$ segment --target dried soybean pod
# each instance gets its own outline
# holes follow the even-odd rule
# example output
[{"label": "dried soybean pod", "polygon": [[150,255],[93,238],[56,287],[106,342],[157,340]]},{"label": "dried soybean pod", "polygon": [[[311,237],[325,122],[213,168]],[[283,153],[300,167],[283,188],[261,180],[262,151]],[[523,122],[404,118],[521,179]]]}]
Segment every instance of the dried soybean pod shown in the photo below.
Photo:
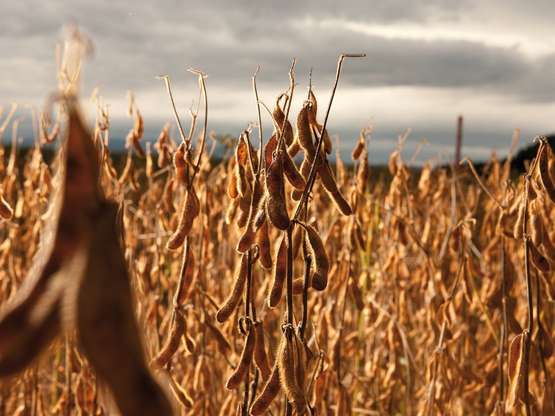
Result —
[{"label": "dried soybean pod", "polygon": [[176,309],[171,329],[167,339],[164,345],[157,355],[152,359],[151,364],[160,367],[164,367],[171,359],[179,347],[181,338],[184,332],[185,323],[183,313],[178,309]]},{"label": "dried soybean pod", "polygon": [[317,290],[323,290],[327,287],[329,268],[330,267],[328,257],[323,242],[316,229],[310,225],[306,224],[304,227],[306,231],[306,235],[308,240],[308,247],[312,258],[312,262],[314,270],[312,274],[312,287]]},{"label": "dried soybean pod", "polygon": [[289,216],[287,210],[284,182],[283,165],[283,154],[279,149],[273,159],[272,163],[268,166],[266,174],[266,187],[267,191],[266,196],[266,204],[265,204],[267,216],[274,226],[281,230],[286,230],[289,225]]},{"label": "dried soybean pod", "polygon": [[200,211],[200,203],[193,187],[191,186],[187,191],[187,196],[183,205],[178,226],[174,233],[167,242],[167,248],[174,251],[180,247],[191,230],[194,220],[198,215]]},{"label": "dried soybean pod", "polygon": [[508,373],[509,383],[506,402],[505,403],[507,412],[511,411],[526,392],[523,391],[523,374],[526,338],[526,334],[524,332],[514,337],[509,346],[508,357]]},{"label": "dried soybean pod", "polygon": [[268,222],[264,221],[261,226],[256,233],[256,243],[259,249],[259,260],[261,265],[266,269],[271,269],[272,265],[272,261],[271,252],[270,242],[268,230]]},{"label": "dried soybean pod", "polygon": [[237,219],[236,224],[239,228],[243,228],[247,225],[248,217],[250,210],[250,201],[251,203],[250,193],[248,193],[243,196],[240,196],[237,198],[238,202],[238,206],[239,210]]},{"label": "dried soybean pod", "polygon": [[283,165],[284,173],[289,182],[294,188],[302,191],[305,187],[306,183],[303,177],[297,168],[295,164],[286,151],[283,151]]},{"label": "dried soybean pod", "polygon": [[316,150],[313,142],[312,133],[310,127],[308,115],[309,111],[310,103],[306,103],[300,111],[297,117],[297,134],[296,139],[305,152],[308,159],[312,160],[314,159]]},{"label": "dried soybean pod", "polygon": [[179,181],[187,187],[189,186],[189,175],[187,163],[187,152],[186,145],[183,141],[178,147],[175,152],[173,156],[173,163],[175,170],[176,176]]},{"label": "dried soybean pod", "polygon": [[273,266],[273,280],[271,289],[268,300],[268,306],[272,308],[278,305],[281,299],[286,275],[287,257],[287,241],[284,234],[282,236],[278,246],[275,262]]},{"label": "dried soybean pod", "polygon": [[254,227],[257,231],[266,221],[266,213],[265,209],[266,199],[266,195],[263,195],[259,203],[259,204],[256,215],[254,219]]},{"label": "dried soybean pod", "polygon": [[365,147],[365,143],[364,136],[361,134],[358,141],[353,150],[351,155],[353,160],[358,160],[362,152],[362,151]]},{"label": "dried soybean pod", "polygon": [[294,279],[292,283],[293,283],[292,287],[294,296],[295,295],[298,295],[303,294],[304,288],[304,277],[301,277]]},{"label": "dried soybean pod", "polygon": [[186,390],[178,383],[176,381],[173,376],[169,375],[170,387],[175,397],[185,408],[189,409],[193,407],[193,401],[190,397]]},{"label": "dried soybean pod", "polygon": [[254,323],[254,328],[256,332],[254,354],[254,358],[255,364],[259,370],[261,374],[263,380],[268,380],[271,372],[266,351],[263,322],[258,321]]},{"label": "dried soybean pod", "polygon": [[288,147],[292,143],[293,139],[293,130],[290,122],[285,120],[285,119],[285,115],[279,104],[280,97],[282,96],[278,96],[275,108],[273,112],[273,117],[280,131],[282,127],[284,122],[285,121],[285,125],[283,133],[283,138]]},{"label": "dried soybean pod", "polygon": [[352,208],[343,196],[339,190],[330,167],[328,161],[321,157],[318,169],[318,173],[322,182],[323,187],[328,193],[338,209],[343,215],[347,216],[352,214]]},{"label": "dried soybean pod", "polygon": [[304,414],[303,410],[306,408],[306,398],[301,385],[299,387],[297,375],[297,366],[299,365],[295,341],[293,340],[294,334],[289,338],[286,331],[283,335],[278,349],[276,358],[281,386],[289,402],[294,404],[298,414]]},{"label": "dried soybean pod", "polygon": [[310,104],[308,114],[309,123],[312,125],[316,125],[317,123],[317,112],[318,106],[316,98],[312,88],[310,88],[309,93],[309,100],[308,100]]},{"label": "dried soybean pod", "polygon": [[270,138],[266,144],[264,148],[264,156],[266,165],[268,166],[272,163],[274,151],[276,150],[278,142],[276,133],[274,133]]},{"label": "dried soybean pod", "polygon": [[244,166],[238,163],[236,163],[234,171],[235,181],[237,190],[239,196],[246,196],[249,191],[249,184],[246,175]]},{"label": "dried soybean pod", "polygon": [[529,244],[528,246],[530,250],[531,260],[534,265],[538,270],[543,273],[547,273],[550,271],[550,267],[549,263],[546,258],[542,255],[534,244]]},{"label": "dried soybean pod", "polygon": [[[311,166],[311,162],[306,156],[301,163],[300,170],[301,175],[302,175],[306,182],[308,179],[310,172]],[[302,198],[303,190],[297,189],[293,189],[291,196],[294,201],[298,201]]]},{"label": "dried soybean pod", "polygon": [[174,188],[174,178],[169,178],[166,182],[164,188],[162,200],[164,205],[164,208],[169,212],[173,212],[174,210],[173,198],[174,198],[173,192]]},{"label": "dried soybean pod", "polygon": [[555,246],[552,242],[548,232],[547,231],[546,227],[543,227],[542,245],[543,247],[545,256],[549,259],[551,263],[555,263]]},{"label": "dried soybean pod", "polygon": [[542,149],[540,150],[538,167],[541,181],[542,185],[546,192],[550,200],[555,203],[555,184],[553,183],[553,179],[550,174],[549,165],[553,156],[552,151],[550,145],[546,143],[542,143]]},{"label": "dried soybean pod", "polygon": [[530,232],[532,241],[538,248],[542,244],[543,232],[543,222],[541,216],[541,212],[538,212],[537,203],[539,202],[535,199],[530,205]]},{"label": "dried soybean pod", "polygon": [[249,413],[253,416],[258,416],[263,414],[268,408],[271,404],[274,399],[278,394],[281,388],[279,373],[278,367],[276,362],[273,368],[271,374],[259,396],[255,399]]},{"label": "dried soybean pod", "polygon": [[365,148],[362,153],[361,158],[358,165],[356,179],[356,188],[359,194],[364,195],[367,188],[368,182],[368,152]]},{"label": "dried soybean pod", "polygon": [[120,177],[119,176],[118,182],[123,185],[127,182],[132,172],[132,155],[131,151],[128,151],[124,168]]},{"label": "dried soybean pod", "polygon": [[246,374],[249,370],[250,366],[252,362],[255,343],[256,333],[252,325],[250,325],[239,363],[227,381],[226,386],[227,390],[233,390],[239,387],[244,379]]},{"label": "dried soybean pod", "polygon": [[251,197],[251,201],[246,227],[240,239],[236,248],[237,252],[243,253],[247,251],[251,248],[254,243],[255,237],[256,236],[255,219],[263,193],[262,189],[262,185],[260,181],[255,181],[254,188]]},{"label": "dried soybean pod", "polygon": [[522,198],[519,205],[517,218],[514,224],[513,229],[513,238],[518,239],[522,238],[523,234],[523,230],[524,216],[526,210],[526,206],[524,202],[524,198]]},{"label": "dried soybean pod", "polygon": [[151,151],[151,147],[150,142],[148,142],[146,148],[146,153],[145,170],[146,177],[151,179],[154,172],[154,165],[152,156]]},{"label": "dried soybean pod", "polygon": [[186,261],[187,265],[186,269],[182,271],[183,273],[183,281],[182,285],[181,290],[178,296],[178,301],[179,305],[183,305],[186,301],[190,294],[193,284],[194,280],[195,268],[195,259],[194,254],[192,248],[187,251],[187,257]]},{"label": "dried soybean pod", "polygon": [[234,311],[239,303],[242,295],[244,286],[246,281],[248,265],[247,255],[243,253],[241,261],[240,267],[231,292],[227,299],[217,312],[216,317],[217,321],[221,323],[225,322],[231,315]]},{"label": "dried soybean pod", "polygon": [[295,158],[295,157],[298,153],[300,151],[301,147],[297,139],[294,139],[290,146],[288,146],[287,151],[288,154],[291,159]]},{"label": "dried soybean pod", "polygon": [[227,211],[226,209],[225,222],[228,226],[232,223],[236,215],[238,206],[239,206],[239,202],[238,199],[232,199],[230,204],[229,205]]},{"label": "dried soybean pod", "polygon": [[236,163],[235,159],[231,159],[230,162],[231,170],[232,171],[228,173],[228,180],[227,193],[230,198],[232,199],[236,199],[239,194],[237,188],[237,177],[235,174],[235,167]]},{"label": "dried soybean pod", "polygon": [[0,218],[4,219],[5,220],[10,220],[13,216],[13,210],[9,203],[4,199],[3,195],[0,195]]}]

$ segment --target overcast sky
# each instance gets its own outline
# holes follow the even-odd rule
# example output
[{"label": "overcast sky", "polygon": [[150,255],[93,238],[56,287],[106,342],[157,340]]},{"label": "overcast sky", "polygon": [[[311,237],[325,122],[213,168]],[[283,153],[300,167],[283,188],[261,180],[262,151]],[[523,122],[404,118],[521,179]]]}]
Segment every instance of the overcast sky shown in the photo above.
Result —
[{"label": "overcast sky", "polygon": [[146,121],[147,133],[153,135],[171,114],[163,84],[154,77],[159,74],[170,74],[180,112],[186,117],[186,110],[198,97],[196,78],[184,70],[191,66],[206,71],[210,107],[209,128],[236,134],[257,116],[251,89],[251,77],[257,65],[261,66],[258,80],[261,99],[271,106],[276,95],[288,86],[287,72],[292,58],[297,57],[297,109],[306,94],[309,68],[313,68],[313,81],[322,112],[329,98],[338,54],[342,52],[367,53],[367,59],[346,61],[329,122],[330,131],[341,135],[344,149],[350,148],[358,130],[370,124],[376,129],[371,147],[377,160],[394,146],[397,135],[410,127],[409,150],[425,137],[431,143],[420,159],[451,151],[456,115],[465,115],[465,154],[474,157],[488,156],[492,148],[506,153],[514,127],[522,128],[522,143],[528,143],[534,135],[555,131],[555,37],[551,32],[555,14],[555,6],[551,0],[518,1],[444,0],[423,1],[387,0],[338,2],[334,1],[215,1],[193,2],[167,1],[162,3],[122,0],[23,1],[4,2],[0,9],[0,101],[4,104],[14,101],[42,106],[46,96],[55,89],[54,47],[62,36],[61,28],[65,23],[74,22],[94,41],[95,53],[85,66],[83,96],[87,98],[94,87],[99,87],[100,93],[111,106],[116,128],[126,129],[131,121],[125,117],[127,90],[133,90]]}]

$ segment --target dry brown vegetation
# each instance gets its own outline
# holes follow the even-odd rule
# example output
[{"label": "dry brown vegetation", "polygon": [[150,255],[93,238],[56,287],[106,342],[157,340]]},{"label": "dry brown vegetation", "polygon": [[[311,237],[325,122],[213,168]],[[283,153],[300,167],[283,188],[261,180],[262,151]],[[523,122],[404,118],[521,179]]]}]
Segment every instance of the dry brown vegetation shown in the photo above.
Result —
[{"label": "dry brown vegetation", "polygon": [[[512,181],[509,163],[492,159],[480,177],[469,167],[410,170],[401,157],[402,137],[388,164],[392,180],[375,179],[368,164],[369,130],[363,130],[352,154],[353,168],[340,161],[333,168],[326,158],[334,150],[326,128],[331,102],[325,113],[318,111],[315,91],[311,88],[298,115],[289,114],[295,91],[294,64],[290,73],[290,87],[274,102],[272,135],[245,130],[238,139],[232,156],[215,163],[207,137],[208,97],[204,74],[195,70],[203,96],[202,128],[195,112],[187,135],[175,113],[180,135],[176,141],[166,125],[152,148],[143,146],[143,119],[132,97],[129,112],[135,122],[127,138],[128,154],[122,167],[115,166],[107,145],[111,125],[107,108],[99,101],[96,125],[89,131],[79,112],[75,86],[80,66],[61,62],[57,122],[41,116],[40,140],[17,162],[15,140],[9,152],[0,147],[0,300],[0,413],[22,415],[73,414],[177,415],[286,414],[344,415],[555,414],[551,380],[553,363],[553,276],[555,233],[549,226],[555,215],[555,156],[543,139],[526,175]],[[60,141],[53,160],[45,162],[40,143]],[[11,121],[11,112],[1,127],[2,134]]]}]

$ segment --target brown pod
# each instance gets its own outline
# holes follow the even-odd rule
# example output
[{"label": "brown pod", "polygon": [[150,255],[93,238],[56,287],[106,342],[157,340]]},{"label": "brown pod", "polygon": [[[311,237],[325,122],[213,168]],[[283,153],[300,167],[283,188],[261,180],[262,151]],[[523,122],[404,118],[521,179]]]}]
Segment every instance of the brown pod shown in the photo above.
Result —
[{"label": "brown pod", "polygon": [[525,357],[526,354],[525,349],[527,334],[524,332],[514,337],[509,346],[508,357],[508,375],[509,383],[506,402],[505,403],[506,411],[509,412],[514,408],[527,392],[523,392],[523,376]]},{"label": "brown pod", "polygon": [[247,255],[243,253],[241,260],[240,268],[234,283],[232,290],[230,294],[224,303],[217,312],[216,318],[219,323],[222,323],[228,319],[234,311],[239,303],[240,302],[243,290],[246,281],[248,266],[248,262]]},{"label": "brown pod", "polygon": [[530,206],[530,232],[532,241],[538,248],[542,244],[543,232],[543,224],[541,214],[537,209],[537,201],[533,201]]},{"label": "brown pod", "polygon": [[552,242],[548,232],[547,233],[546,227],[543,227],[543,232],[542,241],[543,251],[545,255],[550,261],[551,263],[555,263],[555,246]]},{"label": "brown pod", "polygon": [[328,193],[338,209],[342,214],[347,216],[352,214],[352,208],[343,196],[339,190],[328,162],[326,159],[321,158],[318,167],[318,173],[322,182],[323,187]]},{"label": "brown pod", "polygon": [[195,260],[193,250],[189,249],[187,252],[187,257],[186,262],[187,266],[185,270],[182,270],[183,275],[182,278],[182,286],[179,294],[178,295],[178,304],[181,305],[185,304],[190,295],[194,280],[195,266]]},{"label": "brown pod", "polygon": [[183,205],[178,226],[174,233],[167,242],[167,248],[171,250],[175,250],[182,246],[185,239],[191,230],[194,221],[200,211],[200,203],[193,187],[190,187],[187,192],[187,196]]},{"label": "brown pod", "polygon": [[233,199],[237,198],[239,194],[237,188],[237,177],[235,174],[235,167],[236,163],[235,159],[231,159],[230,163],[231,167],[232,167],[231,172],[228,173],[228,180],[227,193],[230,198]]},{"label": "brown pod", "polygon": [[286,395],[287,399],[290,403],[294,404],[295,408],[299,414],[303,414],[307,404],[306,396],[303,390],[303,386],[299,385],[298,374],[298,367],[302,365],[299,358],[298,344],[294,338],[295,334],[291,335],[291,339],[285,334],[283,334],[278,350],[276,359],[278,367],[281,386]]},{"label": "brown pod", "polygon": [[294,159],[298,153],[301,149],[301,147],[298,141],[298,140],[295,139],[289,147],[288,145],[287,152],[288,154],[291,159]]},{"label": "brown pod", "polygon": [[515,222],[513,228],[513,237],[516,239],[521,239],[523,235],[523,230],[524,220],[526,208],[526,204],[524,203],[524,199],[521,199],[520,204],[519,202],[518,214]]},{"label": "brown pod", "polygon": [[134,136],[132,142],[132,144],[133,148],[139,157],[143,159],[146,157],[145,152],[142,147],[139,141],[139,137],[138,139],[136,136]]},{"label": "brown pod", "polygon": [[152,156],[151,151],[150,143],[151,142],[147,143],[147,148],[145,166],[145,173],[147,177],[148,178],[152,178],[154,171],[154,165]]},{"label": "brown pod", "polygon": [[180,311],[176,309],[175,313],[174,318],[171,329],[165,344],[156,356],[152,359],[151,364],[160,367],[164,367],[171,359],[177,350],[179,346],[182,335],[183,335],[185,326],[184,317]]},{"label": "brown pod", "polygon": [[266,195],[263,195],[259,203],[258,209],[254,219],[254,227],[257,231],[266,221],[266,213],[265,209],[266,199]]},{"label": "brown pod", "polygon": [[184,184],[185,186],[189,186],[189,178],[187,162],[187,157],[186,153],[187,153],[186,145],[183,141],[178,147],[175,152],[173,156],[173,163],[175,170],[176,176],[180,183]]},{"label": "brown pod", "polygon": [[304,279],[303,277],[299,277],[299,278],[294,279],[292,283],[293,283],[292,287],[293,291],[293,295],[299,295],[303,294],[304,288]]},{"label": "brown pod", "polygon": [[130,176],[132,172],[132,153],[129,151],[127,154],[125,165],[121,175],[118,180],[119,183],[123,185],[124,184],[128,181]]},{"label": "brown pod", "polygon": [[271,269],[273,263],[272,262],[271,249],[268,228],[268,222],[264,221],[261,226],[256,233],[256,243],[259,249],[259,260],[261,265],[266,269]]},{"label": "brown pod", "polygon": [[287,257],[287,241],[284,234],[279,243],[273,269],[273,280],[271,289],[268,300],[268,306],[272,308],[278,305],[281,299],[286,275]]},{"label": "brown pod", "polygon": [[245,194],[247,195],[237,197],[238,203],[238,208],[239,208],[237,217],[236,224],[239,228],[244,228],[247,224],[248,218],[250,210],[250,203],[251,201],[250,194]]},{"label": "brown pod", "polygon": [[312,264],[313,272],[311,278],[313,288],[317,290],[323,290],[327,287],[329,268],[330,267],[328,257],[323,242],[316,229],[315,229],[310,225],[305,225],[305,228],[308,242],[308,246],[312,259]]},{"label": "brown pod", "polygon": [[233,390],[239,387],[244,379],[247,373],[252,362],[255,343],[256,333],[252,325],[251,325],[249,329],[240,359],[239,363],[227,381],[226,386],[227,390]]},{"label": "brown pod", "polygon": [[542,142],[539,156],[539,161],[538,166],[540,179],[543,187],[552,203],[555,202],[555,186],[552,178],[549,171],[549,159],[552,159],[552,152],[549,144],[543,143]]},{"label": "brown pod", "polygon": [[363,138],[362,134],[354,148],[351,155],[353,160],[358,160],[361,154],[363,149],[366,147],[364,137]]},{"label": "brown pod", "polygon": [[297,168],[295,164],[286,151],[283,151],[283,165],[284,173],[286,177],[289,182],[294,188],[303,191],[306,185],[305,180]]},{"label": "brown pod", "polygon": [[290,122],[285,120],[285,115],[279,104],[279,97],[277,98],[275,108],[273,112],[273,117],[278,127],[281,131],[284,121],[285,125],[283,134],[283,138],[285,142],[288,146],[292,143],[293,139],[293,130]]},{"label": "brown pod", "polygon": [[255,399],[249,413],[253,416],[258,416],[263,414],[269,407],[274,399],[278,394],[281,388],[279,373],[277,363],[273,367],[271,374],[259,396]]},{"label": "brown pod", "polygon": [[4,219],[5,220],[10,220],[13,216],[13,210],[9,203],[4,199],[3,195],[0,195],[0,218]]},{"label": "brown pod", "polygon": [[367,187],[368,183],[369,172],[368,163],[368,153],[366,149],[365,149],[359,162],[357,170],[356,181],[356,188],[358,193],[362,195],[366,192]]},{"label": "brown pod", "polygon": [[262,189],[262,185],[260,181],[255,181],[254,189],[251,196],[251,201],[246,227],[240,239],[236,248],[237,252],[243,253],[247,251],[251,248],[255,241],[256,232],[255,223],[255,219],[258,211],[259,205],[261,199],[263,194]]},{"label": "brown pod", "polygon": [[237,190],[239,196],[246,196],[249,190],[250,186],[246,176],[245,168],[240,163],[235,164],[234,173]]},{"label": "brown pod", "polygon": [[310,88],[309,93],[309,100],[308,100],[310,104],[308,114],[309,124],[313,125],[317,124],[317,114],[318,106],[316,98],[312,88]]},{"label": "brown pod", "polygon": [[541,254],[534,244],[528,244],[530,252],[532,264],[542,273],[547,273],[550,271],[550,267],[549,263],[545,257]]},{"label": "brown pod", "polygon": [[289,214],[288,216],[285,194],[283,166],[283,154],[279,149],[271,164],[268,166],[266,174],[266,187],[267,191],[265,204],[267,216],[274,226],[281,230],[286,230],[289,226]]},{"label": "brown pod", "polygon": [[174,207],[173,198],[174,200],[174,182],[175,184],[174,178],[169,178],[166,182],[163,193],[162,199],[164,207],[167,212],[173,212],[175,208]]},{"label": "brown pod", "polygon": [[297,131],[296,140],[305,152],[308,159],[313,160],[315,155],[316,150],[314,144],[308,116],[310,104],[311,103],[307,102],[300,111],[297,117]]},{"label": "brown pod", "polygon": [[[308,179],[310,172],[311,166],[311,162],[306,156],[301,163],[300,170],[300,172],[306,182]],[[298,201],[302,198],[303,190],[297,189],[293,189],[291,196],[294,201]]]},{"label": "brown pod", "polygon": [[274,132],[264,147],[264,155],[266,166],[269,166],[272,162],[274,155],[274,153],[277,148],[277,142],[278,144],[276,132],[275,134]]},{"label": "brown pod", "polygon": [[271,372],[268,359],[266,352],[263,323],[261,321],[257,321],[254,325],[256,333],[254,356],[255,365],[256,365],[260,372],[263,380],[267,380],[270,376]]},{"label": "brown pod", "polygon": [[235,218],[239,204],[239,200],[237,199],[232,199],[226,211],[225,219],[225,223],[228,225],[232,224]]}]

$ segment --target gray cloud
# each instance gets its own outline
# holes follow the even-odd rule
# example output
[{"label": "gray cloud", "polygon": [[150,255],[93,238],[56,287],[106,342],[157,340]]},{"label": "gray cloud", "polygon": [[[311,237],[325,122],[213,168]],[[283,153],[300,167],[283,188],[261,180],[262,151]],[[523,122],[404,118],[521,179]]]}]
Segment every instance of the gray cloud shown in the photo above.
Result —
[{"label": "gray cloud", "polygon": [[[215,1],[196,4],[188,7],[177,1],[167,2],[162,6],[135,2],[118,2],[102,0],[94,2],[74,1],[71,6],[59,1],[39,3],[31,10],[21,2],[8,5],[10,18],[4,28],[0,46],[6,53],[1,67],[3,72],[18,71],[11,84],[4,77],[1,85],[4,94],[15,93],[18,75],[26,79],[26,71],[37,74],[36,86],[27,85],[34,95],[51,78],[39,74],[48,70],[53,75],[53,44],[63,22],[74,21],[81,23],[97,45],[97,55],[87,74],[87,80],[116,92],[143,88],[154,83],[153,76],[163,72],[181,77],[184,67],[190,65],[202,68],[209,74],[213,83],[230,86],[246,85],[257,63],[264,69],[259,81],[269,83],[287,83],[287,69],[293,56],[299,58],[298,72],[305,77],[309,67],[315,67],[315,81],[327,80],[334,75],[336,55],[344,51],[367,52],[367,60],[349,63],[349,70],[345,72],[344,82],[369,86],[413,86],[486,88],[520,96],[530,100],[550,100],[554,76],[553,57],[529,59],[519,47],[494,47],[484,43],[459,40],[425,40],[390,38],[366,35],[341,27],[321,26],[317,24],[321,19],[329,18],[382,23],[405,21],[425,23],[440,20],[457,20],[466,3],[472,11],[472,3],[456,1],[377,1],[369,8],[366,2],[349,2],[341,6],[336,2],[296,2],[289,0],[271,8],[263,3]],[[18,66],[23,55],[32,61],[22,72]],[[315,24],[303,25],[303,19],[310,19]]]}]

